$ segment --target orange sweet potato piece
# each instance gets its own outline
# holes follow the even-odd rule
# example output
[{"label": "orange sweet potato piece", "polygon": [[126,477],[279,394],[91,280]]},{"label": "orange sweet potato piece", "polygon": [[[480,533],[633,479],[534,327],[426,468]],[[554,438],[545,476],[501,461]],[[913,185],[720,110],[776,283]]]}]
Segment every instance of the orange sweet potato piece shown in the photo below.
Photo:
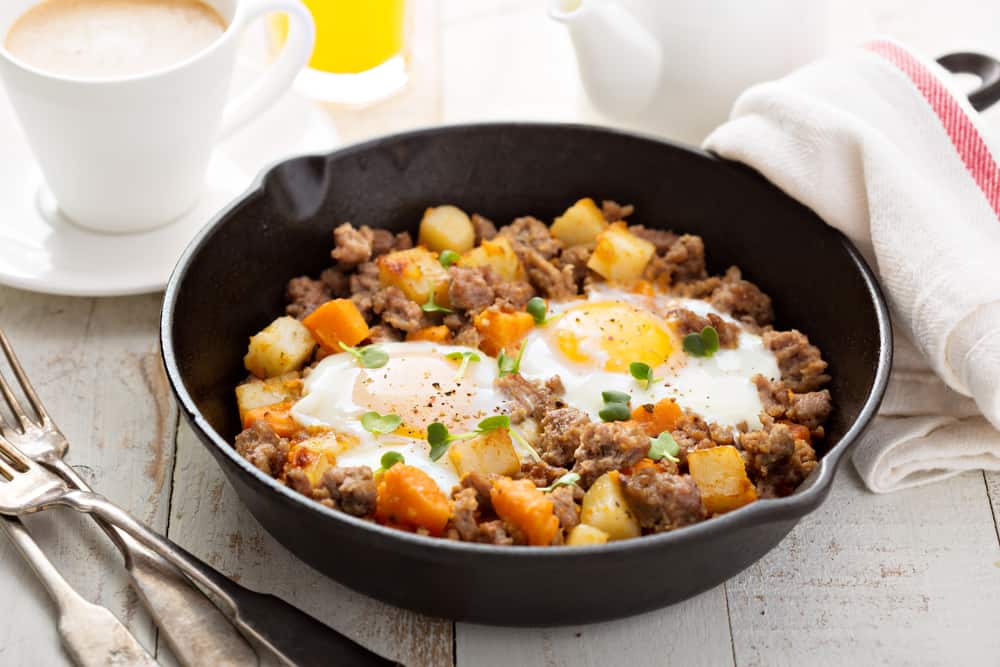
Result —
[{"label": "orange sweet potato piece", "polygon": [[727,512],[757,500],[756,490],[747,475],[742,457],[735,447],[726,445],[688,452],[687,459],[690,475],[698,487],[705,507],[712,514]]},{"label": "orange sweet potato piece", "polygon": [[474,317],[474,325],[481,337],[480,348],[489,355],[494,356],[498,355],[501,350],[505,350],[507,354],[515,354],[519,348],[521,340],[536,326],[533,317],[525,311],[507,312],[492,308],[488,308]]},{"label": "orange sweet potato piece", "polygon": [[301,425],[296,422],[290,412],[294,401],[285,401],[280,403],[259,407],[246,411],[242,421],[244,429],[248,428],[258,421],[265,421],[280,437],[289,437],[302,430]]},{"label": "orange sweet potato piece", "polygon": [[786,420],[780,420],[780,422],[788,427],[792,437],[798,440],[803,440],[811,445],[811,434],[808,428],[809,427]]},{"label": "orange sweet potato piece", "polygon": [[395,464],[383,473],[377,487],[377,496],[375,517],[381,523],[407,527],[411,529],[424,528],[432,535],[441,536],[451,515],[451,505],[449,500],[429,475],[422,470],[413,466],[402,464]]},{"label": "orange sweet potato piece", "polygon": [[327,302],[320,306],[302,321],[303,325],[307,327],[323,349],[328,352],[340,352],[339,342],[351,346],[356,345],[369,336],[369,328],[363,316],[353,302],[349,299],[336,299]]},{"label": "orange sweet potato piece", "polygon": [[523,531],[528,538],[530,544],[536,546],[549,546],[559,530],[559,522],[554,513],[554,507],[550,498],[528,479],[514,480],[504,477],[495,481],[490,493],[492,503],[497,514],[500,518]]},{"label": "orange sweet potato piece", "polygon": [[445,343],[449,342],[451,337],[450,330],[446,325],[438,325],[419,329],[408,333],[406,336],[406,341],[426,341],[438,343]]},{"label": "orange sweet potato piece", "polygon": [[651,438],[665,431],[673,430],[678,420],[682,415],[682,411],[679,405],[671,399],[665,398],[657,403],[640,405],[634,408],[632,412],[632,419],[642,424]]}]

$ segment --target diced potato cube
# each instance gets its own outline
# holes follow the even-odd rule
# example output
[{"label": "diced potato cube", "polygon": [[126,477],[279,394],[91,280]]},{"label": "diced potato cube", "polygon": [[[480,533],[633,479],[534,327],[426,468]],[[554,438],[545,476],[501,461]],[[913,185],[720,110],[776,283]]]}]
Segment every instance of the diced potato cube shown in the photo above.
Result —
[{"label": "diced potato cube", "polygon": [[500,475],[512,475],[521,469],[520,459],[515,449],[508,429],[497,429],[468,440],[459,440],[450,445],[448,452],[449,458],[460,477],[470,472],[493,473]]},{"label": "diced potato cube", "polygon": [[551,227],[551,233],[567,246],[581,245],[593,242],[597,237],[608,225],[601,211],[590,197],[579,200],[554,221]]},{"label": "diced potato cube", "polygon": [[297,468],[305,473],[313,487],[318,486],[325,472],[336,465],[336,456],[347,449],[346,443],[342,444],[334,432],[326,432],[299,442],[292,445],[289,449],[285,471],[286,476],[289,470]]},{"label": "diced potato cube", "polygon": [[601,530],[592,526],[585,524],[579,524],[570,531],[565,542],[566,546],[584,546],[589,545],[604,544],[608,542],[609,538],[608,534]]},{"label": "diced potato cube", "polygon": [[448,303],[448,275],[446,270],[442,267],[435,254],[423,247],[419,247],[390,253],[378,257],[377,262],[380,281],[383,286],[394,286],[401,290],[408,298],[420,304],[427,303],[431,294],[435,294],[435,303],[446,307]]},{"label": "diced potato cube", "polygon": [[282,375],[264,380],[253,378],[236,387],[236,395],[241,422],[248,411],[258,408],[272,405],[292,399],[297,399],[301,394],[301,382],[298,372],[293,371]]},{"label": "diced potato cube", "polygon": [[309,331],[302,323],[289,315],[278,318],[257,334],[250,338],[248,351],[244,358],[245,368],[261,379],[273,377],[301,368],[312,355],[316,343]]},{"label": "diced potato cube", "polygon": [[596,247],[586,266],[610,281],[629,282],[638,280],[656,251],[652,243],[629,232],[623,221],[609,226],[597,236]]},{"label": "diced potato cube", "polygon": [[419,228],[419,244],[425,246],[430,250],[436,252],[451,250],[460,253],[466,252],[474,246],[475,238],[474,228],[467,214],[459,208],[449,205],[445,205],[426,209]]},{"label": "diced potato cube", "polygon": [[501,277],[507,280],[524,280],[526,275],[521,263],[508,239],[503,237],[498,237],[492,240],[483,240],[479,246],[467,252],[460,258],[458,265],[471,267],[490,266]]},{"label": "diced potato cube", "polygon": [[607,534],[610,540],[616,540],[637,537],[641,534],[639,522],[630,509],[622,492],[618,472],[612,471],[598,478],[584,495],[580,518],[582,523],[600,530]]},{"label": "diced potato cube", "polygon": [[743,459],[735,447],[727,445],[688,452],[687,460],[691,477],[699,488],[704,506],[712,514],[724,513],[745,505],[757,499],[756,490],[747,475]]}]

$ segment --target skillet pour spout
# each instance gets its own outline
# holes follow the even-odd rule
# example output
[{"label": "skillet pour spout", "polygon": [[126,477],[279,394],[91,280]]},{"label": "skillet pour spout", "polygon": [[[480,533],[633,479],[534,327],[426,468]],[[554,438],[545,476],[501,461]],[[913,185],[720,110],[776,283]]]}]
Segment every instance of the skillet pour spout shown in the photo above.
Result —
[{"label": "skillet pour spout", "polygon": [[[281,543],[310,565],[347,586],[387,602],[432,615],[479,623],[538,626],[585,623],[630,615],[684,600],[735,575],[775,547],[805,514],[819,508],[831,489],[837,467],[874,415],[887,385],[891,354],[891,334],[886,304],[870,269],[848,240],[751,170],[692,148],[608,129],[576,125],[499,123],[435,128],[380,138],[327,154],[298,157],[274,165],[190,244],[169,282],[162,312],[161,341],[166,371],[182,411],[250,511]],[[759,501],[719,517],[675,531],[592,547],[501,547],[428,538],[379,526],[315,504],[255,469],[230,444],[240,429],[233,388],[245,375],[242,359],[249,336],[270,322],[284,307],[284,286],[291,277],[317,274],[328,265],[332,227],[343,221],[397,231],[414,230],[425,207],[447,202],[504,223],[526,212],[551,221],[568,203],[586,195],[635,204],[634,223],[700,234],[708,251],[709,269],[717,274],[736,264],[772,298],[781,328],[802,328],[829,360],[834,409],[818,468],[792,496]],[[407,576],[385,578],[389,569]]]}]

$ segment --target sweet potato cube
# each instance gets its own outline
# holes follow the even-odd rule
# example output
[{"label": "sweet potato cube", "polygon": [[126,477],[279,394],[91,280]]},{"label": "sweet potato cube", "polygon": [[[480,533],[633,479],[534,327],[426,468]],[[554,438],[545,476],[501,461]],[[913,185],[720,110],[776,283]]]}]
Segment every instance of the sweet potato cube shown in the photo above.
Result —
[{"label": "sweet potato cube", "polygon": [[406,341],[425,341],[439,343],[446,343],[450,341],[451,337],[450,329],[444,325],[439,325],[419,329],[415,331],[409,332],[406,336]]},{"label": "sweet potato cube", "polygon": [[515,354],[519,348],[522,340],[536,326],[533,317],[525,311],[508,312],[491,307],[476,315],[473,321],[475,327],[481,337],[480,348],[489,355],[496,356],[503,349],[509,354]]},{"label": "sweet potato cube", "polygon": [[248,428],[258,421],[265,421],[280,437],[289,437],[300,431],[302,427],[294,418],[290,412],[294,401],[285,401],[276,404],[250,409],[242,415],[242,424],[244,429]]},{"label": "sweet potato cube", "polygon": [[673,400],[668,397],[654,404],[644,404],[636,406],[632,412],[632,419],[643,425],[650,437],[656,437],[662,432],[672,430],[682,415],[682,411],[679,405]]},{"label": "sweet potato cube", "polygon": [[300,398],[302,383],[298,372],[293,371],[279,376],[262,380],[254,377],[237,386],[235,390],[241,421],[250,410],[280,403],[287,400]]},{"label": "sweet potato cube", "polygon": [[382,523],[412,529],[424,528],[432,535],[441,536],[451,515],[451,503],[431,477],[424,471],[414,466],[403,464],[395,464],[382,474],[378,483],[375,518]]},{"label": "sweet potato cube", "polygon": [[559,519],[555,516],[553,501],[528,479],[515,480],[504,477],[495,481],[490,493],[492,503],[497,514],[500,518],[523,531],[532,546],[546,546],[551,544],[559,529]]},{"label": "sweet potato cube", "polygon": [[752,502],[758,498],[754,487],[747,475],[742,457],[735,447],[728,445],[692,451],[687,454],[687,461],[691,477],[699,488],[704,506],[710,513],[717,514],[727,512]]},{"label": "sweet potato cube", "polygon": [[322,304],[302,321],[303,325],[311,332],[313,337],[326,352],[341,352],[340,343],[350,346],[355,346],[363,340],[368,337],[370,331],[365,319],[351,299],[335,299]]}]

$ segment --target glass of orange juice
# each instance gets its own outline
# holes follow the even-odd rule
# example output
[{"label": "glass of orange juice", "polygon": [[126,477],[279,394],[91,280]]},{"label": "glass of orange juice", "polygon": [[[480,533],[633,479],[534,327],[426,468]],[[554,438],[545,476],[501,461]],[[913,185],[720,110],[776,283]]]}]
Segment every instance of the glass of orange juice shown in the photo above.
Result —
[{"label": "glass of orange juice", "polygon": [[[407,82],[407,68],[404,55],[405,0],[301,0],[314,16],[317,30],[316,44],[308,68],[301,73],[296,84],[297,88],[311,97],[325,101],[360,106],[380,100],[400,90]],[[276,14],[268,18],[272,45],[280,50],[287,35],[287,15]]]}]

